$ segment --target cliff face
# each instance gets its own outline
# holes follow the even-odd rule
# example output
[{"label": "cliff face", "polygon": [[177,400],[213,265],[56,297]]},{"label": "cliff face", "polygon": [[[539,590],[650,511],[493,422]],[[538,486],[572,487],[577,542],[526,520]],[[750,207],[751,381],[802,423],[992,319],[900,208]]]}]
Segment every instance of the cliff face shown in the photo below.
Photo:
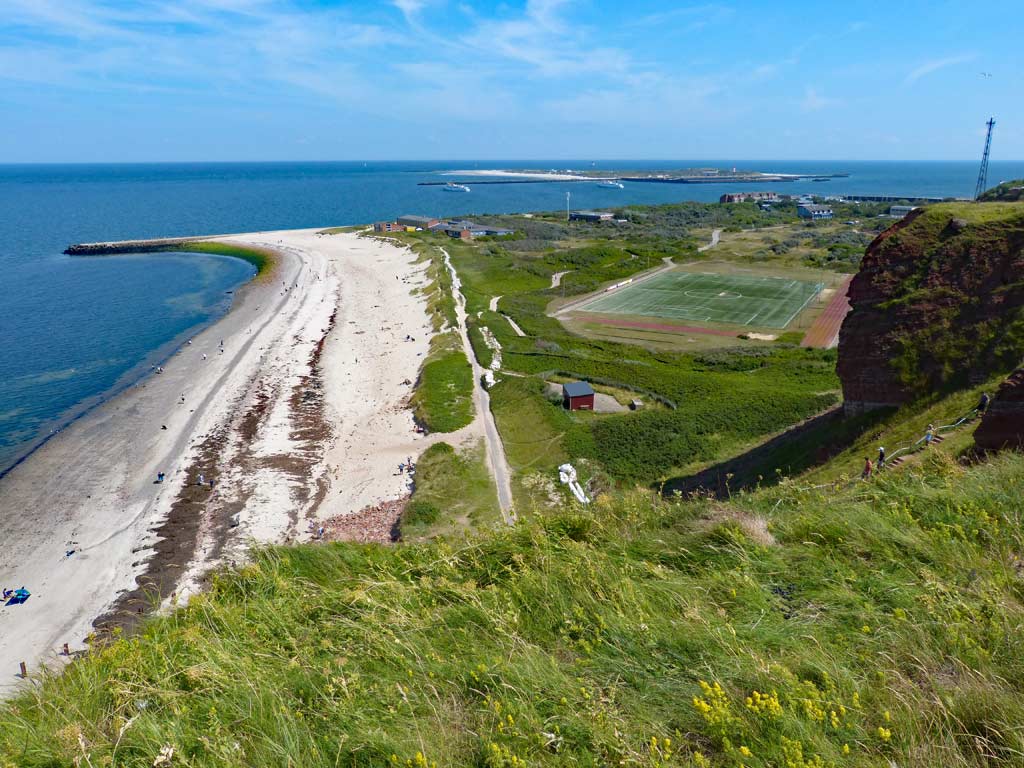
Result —
[{"label": "cliff face", "polygon": [[1024,367],[1017,369],[1002,383],[974,435],[976,447],[983,451],[996,451],[1004,449],[1024,449]]},{"label": "cliff face", "polygon": [[993,372],[1013,368],[1024,351],[1024,204],[999,202],[982,204],[956,203],[938,204],[916,211],[880,235],[868,248],[859,271],[849,286],[851,309],[840,331],[838,371],[842,384],[847,412],[905,403],[929,393],[982,380]]}]

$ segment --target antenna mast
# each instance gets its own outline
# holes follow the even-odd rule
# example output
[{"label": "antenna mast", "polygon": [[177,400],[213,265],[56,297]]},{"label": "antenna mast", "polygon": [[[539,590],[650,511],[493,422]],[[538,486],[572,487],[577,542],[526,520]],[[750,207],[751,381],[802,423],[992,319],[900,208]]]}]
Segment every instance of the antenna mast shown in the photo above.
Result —
[{"label": "antenna mast", "polygon": [[995,122],[994,117],[987,121],[987,135],[974,198],[977,200],[984,192],[987,188],[987,178],[990,149],[992,135]]}]

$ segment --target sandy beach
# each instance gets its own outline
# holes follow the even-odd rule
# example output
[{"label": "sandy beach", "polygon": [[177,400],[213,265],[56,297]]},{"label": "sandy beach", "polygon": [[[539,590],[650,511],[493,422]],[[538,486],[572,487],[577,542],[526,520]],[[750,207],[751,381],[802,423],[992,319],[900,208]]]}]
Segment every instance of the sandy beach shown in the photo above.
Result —
[{"label": "sandy beach", "polygon": [[[577,174],[552,171],[551,172],[539,171],[532,172],[526,171],[508,171],[497,169],[476,169],[474,170],[463,170],[447,171],[444,175],[463,175],[485,177],[502,177],[532,179],[542,179],[558,181],[586,181],[591,180],[596,182],[601,180],[601,178]],[[608,178],[614,178],[610,174]]]},{"label": "sandy beach", "polygon": [[409,250],[351,233],[327,235],[311,229],[217,238],[276,250],[280,261],[272,274],[242,287],[229,314],[187,342],[155,373],[74,423],[0,481],[0,507],[5,527],[5,546],[0,554],[0,585],[6,588],[26,587],[33,595],[24,605],[0,608],[0,693],[18,683],[18,663],[25,660],[31,672],[57,659],[65,642],[73,653],[82,648],[96,621],[127,625],[159,596],[168,604],[200,587],[203,574],[218,563],[236,561],[253,542],[284,542],[307,539],[322,521],[406,496],[408,477],[397,472],[397,464],[419,454],[432,440],[416,433],[407,401],[431,336],[424,300],[414,289],[424,283],[423,269]]}]

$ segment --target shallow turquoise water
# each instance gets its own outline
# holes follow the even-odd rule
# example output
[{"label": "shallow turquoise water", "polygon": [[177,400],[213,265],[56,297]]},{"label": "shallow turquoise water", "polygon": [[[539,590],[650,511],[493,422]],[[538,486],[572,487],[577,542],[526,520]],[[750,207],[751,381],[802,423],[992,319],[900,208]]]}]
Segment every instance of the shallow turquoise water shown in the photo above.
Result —
[{"label": "shallow turquoise water", "polygon": [[[606,207],[621,203],[652,203],[717,199],[722,193],[749,186],[628,184],[624,190],[601,189],[591,184],[475,185],[471,194],[450,194],[437,187],[417,187],[418,180],[439,180],[438,169],[482,167],[590,167],[589,162],[533,161],[465,163],[319,163],[0,166],[0,473],[44,437],[92,404],[134,380],[200,326],[213,320],[230,306],[228,293],[253,274],[252,266],[238,260],[190,253],[75,259],[60,254],[69,243],[178,235],[206,234],[361,223],[407,213],[446,215],[563,209],[567,191],[571,191],[573,208]],[[654,162],[601,163],[605,169],[709,165],[791,173],[849,171],[850,179],[762,186],[784,192],[941,195],[971,195],[977,172],[975,163],[895,163],[688,161]],[[989,180],[1024,177],[1024,164],[992,163]]]}]

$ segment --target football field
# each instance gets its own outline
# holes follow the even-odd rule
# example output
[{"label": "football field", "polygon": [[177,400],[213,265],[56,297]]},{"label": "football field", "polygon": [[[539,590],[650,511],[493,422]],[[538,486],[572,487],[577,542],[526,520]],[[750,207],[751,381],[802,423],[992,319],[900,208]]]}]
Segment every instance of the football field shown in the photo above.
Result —
[{"label": "football field", "polygon": [[669,271],[641,282],[624,286],[598,296],[579,307],[577,311],[655,317],[692,322],[708,322],[776,329],[784,329],[823,289],[823,284],[783,278],[696,272]]}]

